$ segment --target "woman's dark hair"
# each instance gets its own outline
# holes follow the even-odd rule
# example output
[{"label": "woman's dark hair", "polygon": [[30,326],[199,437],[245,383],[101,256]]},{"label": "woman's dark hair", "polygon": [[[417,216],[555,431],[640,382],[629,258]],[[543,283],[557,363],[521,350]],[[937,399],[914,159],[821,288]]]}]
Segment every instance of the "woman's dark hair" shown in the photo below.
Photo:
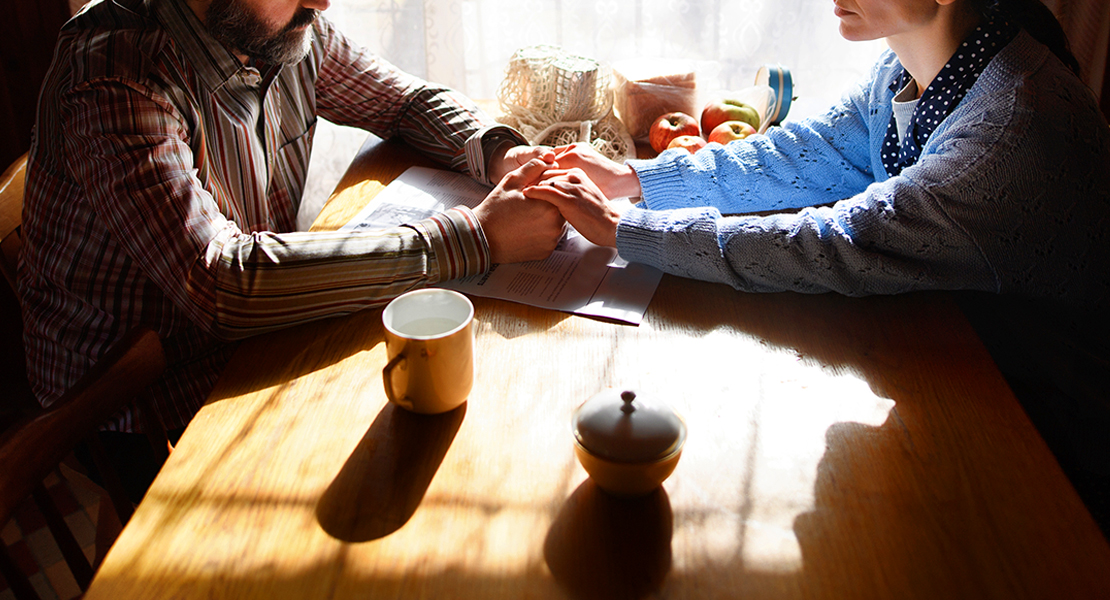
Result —
[{"label": "woman's dark hair", "polygon": [[989,15],[993,10],[998,9],[1014,20],[1032,36],[1047,47],[1070,69],[1078,76],[1080,72],[1080,65],[1070,49],[1065,32],[1053,13],[1039,0],[970,0],[971,7],[984,17]]}]

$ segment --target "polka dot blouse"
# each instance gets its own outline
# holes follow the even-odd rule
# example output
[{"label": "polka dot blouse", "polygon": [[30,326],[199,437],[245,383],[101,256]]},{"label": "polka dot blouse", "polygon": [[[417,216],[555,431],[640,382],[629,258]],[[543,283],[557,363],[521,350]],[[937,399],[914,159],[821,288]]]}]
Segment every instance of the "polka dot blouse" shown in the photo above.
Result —
[{"label": "polka dot blouse", "polygon": [[[997,14],[975,29],[956,51],[919,99],[906,133],[899,142],[897,120],[892,116],[884,142],[881,157],[887,173],[893,177],[916,162],[933,131],[958,104],[996,53],[1016,35],[1018,28],[1002,15]],[[905,88],[913,78],[903,69],[890,85],[890,89],[894,94]]]}]

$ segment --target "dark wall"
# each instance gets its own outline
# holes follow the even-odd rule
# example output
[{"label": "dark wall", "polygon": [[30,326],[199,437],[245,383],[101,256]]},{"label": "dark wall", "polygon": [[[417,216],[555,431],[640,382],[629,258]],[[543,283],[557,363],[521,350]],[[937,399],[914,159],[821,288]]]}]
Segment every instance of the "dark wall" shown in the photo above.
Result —
[{"label": "dark wall", "polygon": [[[70,14],[67,0],[0,0],[0,171],[29,149],[39,89],[51,61],[58,30]],[[11,411],[34,402],[26,382],[19,307],[14,295],[6,281],[0,278],[0,391],[0,422]]]},{"label": "dark wall", "polygon": [[1102,111],[1109,121],[1110,119],[1110,56],[1108,56],[1105,74],[1103,80],[1103,84],[1100,96],[1101,107]]},{"label": "dark wall", "polygon": [[39,89],[53,56],[53,51],[58,31],[70,15],[67,0],[1,0],[0,5],[0,171],[29,148]]}]

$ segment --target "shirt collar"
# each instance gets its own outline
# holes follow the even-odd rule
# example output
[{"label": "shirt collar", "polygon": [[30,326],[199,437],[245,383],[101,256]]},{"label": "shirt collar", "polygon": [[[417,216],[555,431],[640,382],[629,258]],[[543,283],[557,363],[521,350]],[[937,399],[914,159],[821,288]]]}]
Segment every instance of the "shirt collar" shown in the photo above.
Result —
[{"label": "shirt collar", "polygon": [[[182,52],[193,66],[201,83],[211,91],[216,90],[245,70],[257,72],[254,68],[243,65],[235,55],[211,35],[190,7],[185,4],[184,0],[145,0],[148,4],[153,5],[153,14],[179,46]],[[264,67],[261,78],[269,79],[270,71],[281,67]]]}]

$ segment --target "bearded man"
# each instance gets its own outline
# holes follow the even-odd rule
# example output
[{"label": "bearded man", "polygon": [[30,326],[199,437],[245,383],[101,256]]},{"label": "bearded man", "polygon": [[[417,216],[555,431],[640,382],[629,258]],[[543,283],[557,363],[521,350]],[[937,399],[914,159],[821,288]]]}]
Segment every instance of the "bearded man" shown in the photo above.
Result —
[{"label": "bearded man", "polygon": [[[459,93],[412,77],[351,42],[321,15],[330,0],[100,0],[89,3],[64,26],[43,88],[28,166],[19,281],[30,379],[40,401],[47,406],[77,380],[126,332],[139,326],[155,329],[163,340],[169,364],[164,376],[147,392],[165,426],[179,431],[200,408],[237,341],[258,333],[379,305],[408,290],[486,271],[495,263],[543,258],[556,246],[564,221],[546,202],[526,200],[519,190],[536,180],[554,159],[550,150],[526,146],[518,133],[497,124]],[[497,186],[476,209],[456,209],[402,227],[363,233],[307,233],[294,230],[318,117],[368,130],[384,138],[398,137],[441,164]],[[129,408],[103,427],[126,436],[139,428]]]}]

